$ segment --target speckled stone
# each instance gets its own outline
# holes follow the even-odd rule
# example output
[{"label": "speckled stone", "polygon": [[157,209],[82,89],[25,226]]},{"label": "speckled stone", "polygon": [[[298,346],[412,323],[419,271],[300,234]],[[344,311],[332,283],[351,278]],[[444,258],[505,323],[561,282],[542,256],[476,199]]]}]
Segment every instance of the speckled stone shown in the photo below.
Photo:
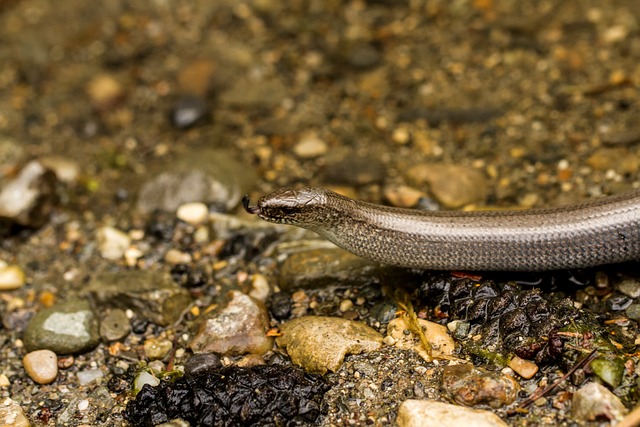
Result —
[{"label": "speckled stone", "polygon": [[7,397],[0,401],[0,426],[23,427],[29,427],[30,424],[23,411],[19,404],[11,399]]},{"label": "speckled stone", "polygon": [[69,300],[42,310],[31,319],[24,333],[24,343],[28,351],[43,349],[48,349],[58,354],[72,354],[86,352],[96,347],[100,341],[98,319],[86,300]]},{"label": "speckled stone", "polygon": [[306,316],[292,320],[281,325],[281,334],[276,341],[279,346],[284,347],[294,363],[301,366],[308,372],[324,374],[328,371],[336,372],[342,365],[344,358],[347,354],[358,354],[375,350],[381,347],[383,338],[380,333],[363,323],[334,317],[314,316]]},{"label": "speckled stone", "polygon": [[591,421],[601,421],[606,419],[619,422],[628,411],[618,397],[601,384],[592,382],[584,385],[578,390],[573,395],[571,412],[576,421],[582,422]]},{"label": "speckled stone", "polygon": [[33,381],[39,384],[48,384],[52,382],[56,379],[58,373],[57,358],[56,354],[52,351],[44,349],[42,350],[37,350],[26,354],[23,359],[23,365],[26,372]]},{"label": "speckled stone", "polygon": [[270,326],[268,314],[264,304],[238,291],[230,291],[227,295],[228,305],[204,315],[200,322],[197,332],[190,343],[190,347],[194,353],[216,353],[224,355],[263,354],[272,349],[273,339],[265,335]]}]

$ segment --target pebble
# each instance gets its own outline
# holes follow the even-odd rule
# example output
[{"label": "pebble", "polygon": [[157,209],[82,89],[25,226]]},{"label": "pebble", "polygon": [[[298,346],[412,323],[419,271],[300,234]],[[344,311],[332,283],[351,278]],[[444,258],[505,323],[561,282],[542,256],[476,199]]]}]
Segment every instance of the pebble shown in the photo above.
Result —
[{"label": "pebble", "polygon": [[634,320],[640,320],[640,304],[635,303],[633,304],[632,304],[628,307],[627,308],[625,312],[629,319]]},{"label": "pebble", "polygon": [[237,161],[231,152],[218,149],[209,149],[174,157],[169,164],[165,165],[159,174],[151,176],[142,186],[139,192],[136,208],[143,213],[150,213],[156,210],[173,213],[183,204],[194,202],[203,203],[219,211],[227,211],[233,209],[240,203],[241,199],[253,186],[257,178],[254,170]]},{"label": "pebble", "polygon": [[102,257],[109,260],[116,260],[120,259],[124,256],[125,252],[130,246],[131,240],[128,234],[111,226],[105,226],[98,229],[96,233],[96,238],[98,245],[98,249]]},{"label": "pebble", "polygon": [[26,283],[26,279],[24,271],[20,267],[16,265],[8,265],[3,262],[0,265],[0,291],[10,291],[18,289],[22,287]]},{"label": "pebble", "polygon": [[300,141],[294,145],[293,150],[294,154],[299,157],[305,159],[313,158],[321,156],[327,153],[328,149],[327,144],[316,135],[312,133],[306,135],[302,137]]},{"label": "pebble", "polygon": [[131,325],[125,311],[121,309],[108,309],[105,313],[100,322],[100,335],[103,340],[107,342],[122,340],[131,332]]},{"label": "pebble", "polygon": [[184,365],[184,369],[185,375],[191,375],[195,376],[200,375],[206,372],[216,370],[222,366],[222,362],[219,356],[213,353],[201,353],[199,354],[195,354],[188,359]]},{"label": "pebble", "polygon": [[618,397],[601,384],[591,382],[584,385],[578,390],[573,395],[571,412],[574,419],[579,422],[610,420],[611,421],[620,421],[628,411]]},{"label": "pebble", "polygon": [[617,359],[610,359],[602,357],[598,357],[591,362],[590,366],[594,374],[598,376],[604,382],[612,387],[617,387],[621,384],[625,370],[624,364],[619,362]]},{"label": "pebble", "polygon": [[281,290],[310,289],[318,289],[339,283],[343,286],[350,286],[357,287],[367,285],[380,280],[379,278],[380,268],[378,264],[364,259],[338,248],[321,248],[298,252],[290,255],[285,261],[280,269],[279,282]]},{"label": "pebble", "polygon": [[45,349],[30,352],[25,355],[23,359],[23,365],[26,372],[33,381],[39,384],[50,384],[55,380],[58,374],[57,356],[53,351]]},{"label": "pebble", "polygon": [[0,426],[13,427],[29,427],[30,424],[19,404],[10,398],[6,397],[0,401]]},{"label": "pebble", "polygon": [[270,326],[268,313],[263,303],[248,296],[238,291],[231,291],[226,295],[228,303],[224,306],[203,315],[199,321],[198,330],[189,345],[194,353],[217,353],[223,355],[234,356],[248,354],[256,354],[261,355],[272,349],[273,339],[265,335]]},{"label": "pebble", "polygon": [[617,286],[617,290],[621,293],[631,298],[636,298],[640,297],[640,281],[632,278],[624,278]]},{"label": "pebble", "polygon": [[43,309],[36,313],[29,323],[24,333],[24,344],[28,351],[43,349],[48,349],[57,354],[73,354],[86,352],[96,347],[100,341],[98,320],[88,301],[71,299],[48,308]]},{"label": "pebble", "polygon": [[425,360],[430,362],[433,356],[447,356],[452,355],[455,350],[455,343],[452,337],[450,336],[446,327],[442,325],[422,319],[418,319],[418,323],[422,329],[427,340],[431,346],[432,356],[425,349],[417,336],[413,332],[405,333],[410,330],[406,317],[399,317],[389,322],[387,329],[387,334],[395,340],[395,346],[400,349],[411,350],[415,351]]},{"label": "pebble", "polygon": [[85,288],[83,292],[102,306],[133,310],[140,318],[149,320],[161,326],[165,326],[176,322],[183,311],[190,305],[192,300],[187,290],[182,288],[175,283],[169,274],[160,271],[142,270],[123,270],[115,272],[107,272],[99,274],[93,278]]},{"label": "pebble", "polygon": [[53,172],[59,181],[69,185],[77,183],[80,173],[80,167],[78,163],[71,159],[65,157],[54,155],[50,155],[48,156],[43,156],[39,158],[40,163],[47,169]]},{"label": "pebble", "polygon": [[91,369],[77,372],[76,376],[80,385],[86,385],[103,377],[104,377],[104,373],[99,369]]},{"label": "pebble", "polygon": [[149,338],[145,340],[143,345],[145,356],[150,360],[156,360],[163,359],[169,352],[173,348],[173,344],[170,340],[166,339],[154,338]]},{"label": "pebble", "polygon": [[205,99],[199,96],[191,94],[186,94],[179,97],[175,102],[171,110],[170,116],[172,124],[178,129],[187,129],[205,121],[209,108]]},{"label": "pebble", "polygon": [[167,251],[164,257],[165,262],[171,265],[188,264],[192,263],[192,258],[191,254],[175,249],[171,249]]},{"label": "pebble", "polygon": [[517,356],[515,356],[509,361],[508,365],[512,370],[522,377],[526,379],[530,379],[537,373],[539,369],[537,365],[530,361],[521,358]]},{"label": "pebble", "polygon": [[293,363],[302,366],[307,372],[323,374],[329,371],[335,372],[339,370],[346,355],[373,351],[382,347],[382,336],[372,328],[360,322],[340,318],[319,316],[304,316],[284,323],[280,328],[281,334],[276,340],[278,345],[285,348]]},{"label": "pebble", "polygon": [[11,385],[11,382],[10,382],[8,377],[4,374],[0,374],[0,387],[7,387]]},{"label": "pebble", "polygon": [[203,203],[197,202],[193,202],[191,203],[187,203],[179,206],[176,212],[176,217],[182,221],[194,226],[198,226],[207,222],[208,218],[209,211],[207,206]]},{"label": "pebble", "polygon": [[55,174],[49,171],[39,162],[35,160],[26,164],[13,179],[3,184],[0,193],[0,217],[17,224],[30,227],[40,227],[46,222],[57,200]]},{"label": "pebble", "polygon": [[491,372],[481,368],[476,368],[472,365],[468,364],[450,365],[444,368],[442,377],[443,389],[455,403],[466,406],[487,405],[495,409],[508,405],[515,401],[519,391],[520,387],[516,380],[511,376],[501,373]]},{"label": "pebble", "polygon": [[91,79],[87,85],[86,90],[94,107],[98,110],[106,110],[111,108],[121,101],[124,95],[123,88],[119,81],[112,76],[107,74],[101,74]]},{"label": "pebble", "polygon": [[430,164],[420,164],[409,169],[407,173],[407,178],[412,182],[419,186],[427,184],[432,194],[443,206],[453,209],[459,208],[474,203],[479,203],[485,201],[488,190],[488,184],[484,175],[478,170],[463,166],[457,165],[437,163]]},{"label": "pebble", "polygon": [[134,394],[137,394],[141,390],[144,385],[148,384],[153,387],[157,386],[161,381],[149,372],[145,371],[140,371],[136,377],[133,386]]},{"label": "pebble", "polygon": [[269,296],[270,292],[270,288],[269,283],[265,275],[259,274],[254,274],[251,280],[251,289],[249,293],[249,296],[260,301],[266,301]]},{"label": "pebble", "polygon": [[393,187],[385,187],[383,191],[384,198],[393,206],[407,208],[412,208],[417,206],[422,198],[426,198],[426,194],[411,187],[405,186],[395,186]]},{"label": "pebble", "polygon": [[473,409],[463,407],[447,403],[425,400],[416,400],[410,399],[404,401],[399,407],[396,422],[399,427],[429,427],[433,426],[446,427],[505,427],[508,425],[496,415],[490,411]]}]

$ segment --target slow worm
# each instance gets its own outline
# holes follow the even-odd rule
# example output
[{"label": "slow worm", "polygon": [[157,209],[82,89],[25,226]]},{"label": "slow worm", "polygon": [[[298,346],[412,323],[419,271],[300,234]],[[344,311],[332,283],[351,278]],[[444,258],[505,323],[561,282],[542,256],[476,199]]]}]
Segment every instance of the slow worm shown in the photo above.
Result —
[{"label": "slow worm", "polygon": [[640,191],[594,199],[583,203],[555,208],[514,211],[426,211],[388,207],[354,200],[324,189],[323,188],[284,188],[259,199],[256,206],[251,207],[248,195],[243,198],[244,210],[270,222],[294,225],[314,231],[344,249],[362,257],[387,264],[411,268],[449,270],[501,270],[536,271],[586,267],[640,259]]}]

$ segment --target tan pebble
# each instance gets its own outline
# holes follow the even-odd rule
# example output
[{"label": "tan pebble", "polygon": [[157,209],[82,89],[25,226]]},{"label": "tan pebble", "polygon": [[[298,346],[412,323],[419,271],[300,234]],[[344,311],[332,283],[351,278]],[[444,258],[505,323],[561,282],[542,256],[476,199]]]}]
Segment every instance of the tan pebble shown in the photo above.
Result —
[{"label": "tan pebble", "polygon": [[517,356],[515,356],[509,361],[508,365],[511,369],[525,379],[529,379],[533,377],[538,371],[538,366],[534,363],[530,361],[521,358]]},{"label": "tan pebble", "polygon": [[55,353],[49,350],[36,350],[25,355],[23,359],[23,365],[26,372],[33,381],[39,384],[48,384],[52,382],[56,379],[58,372],[57,357]]},{"label": "tan pebble", "polygon": [[207,207],[204,203],[198,202],[194,202],[192,203],[186,203],[179,206],[176,212],[176,217],[182,221],[192,225],[197,226],[205,223],[208,219],[209,215],[209,211]]},{"label": "tan pebble", "polygon": [[411,208],[417,205],[421,198],[425,197],[425,193],[407,186],[400,186],[398,187],[388,187],[384,189],[384,197],[392,206]]},{"label": "tan pebble", "polygon": [[341,301],[339,309],[343,313],[351,309],[354,305],[352,301],[348,299],[346,299]]},{"label": "tan pebble", "polygon": [[93,78],[87,85],[87,92],[89,95],[94,106],[101,110],[110,108],[120,100],[123,95],[122,85],[113,77],[109,75],[100,75]]},{"label": "tan pebble", "polygon": [[191,255],[185,252],[180,251],[175,249],[170,249],[165,255],[164,260],[169,264],[175,265],[182,264],[187,264],[191,263],[192,259]]},{"label": "tan pebble", "polygon": [[8,378],[5,374],[0,374],[0,387],[7,387],[11,384]]},{"label": "tan pebble", "polygon": [[21,268],[15,265],[5,265],[0,268],[0,291],[8,291],[17,289],[21,287],[25,284],[25,275]]},{"label": "tan pebble", "polygon": [[298,157],[303,158],[314,158],[326,154],[328,148],[326,143],[320,139],[314,134],[310,134],[305,136],[293,147],[293,151]]}]

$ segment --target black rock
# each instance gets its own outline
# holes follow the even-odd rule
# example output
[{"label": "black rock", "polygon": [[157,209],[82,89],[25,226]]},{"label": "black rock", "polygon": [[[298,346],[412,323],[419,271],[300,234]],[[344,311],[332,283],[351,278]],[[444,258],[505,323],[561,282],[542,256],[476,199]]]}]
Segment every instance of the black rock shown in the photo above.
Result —
[{"label": "black rock", "polygon": [[180,418],[195,426],[209,427],[214,426],[299,426],[314,424],[324,412],[323,405],[323,396],[329,387],[320,376],[307,374],[299,368],[272,365],[246,368],[228,367],[198,375],[185,376],[172,382],[164,382],[155,387],[146,384],[135,398],[128,404],[124,414],[125,419],[135,426],[152,426]]}]

